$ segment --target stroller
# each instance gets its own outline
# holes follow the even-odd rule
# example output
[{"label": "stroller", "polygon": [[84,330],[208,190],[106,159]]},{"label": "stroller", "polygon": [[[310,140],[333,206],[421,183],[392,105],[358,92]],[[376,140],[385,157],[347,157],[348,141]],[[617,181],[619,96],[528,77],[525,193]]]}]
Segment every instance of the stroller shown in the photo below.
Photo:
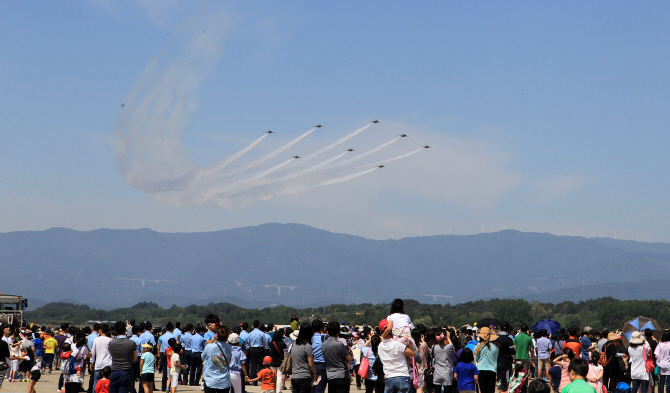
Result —
[{"label": "stroller", "polygon": [[528,380],[528,372],[524,367],[522,362],[517,361],[515,367],[513,375],[510,377],[508,393],[525,393],[527,388]]}]

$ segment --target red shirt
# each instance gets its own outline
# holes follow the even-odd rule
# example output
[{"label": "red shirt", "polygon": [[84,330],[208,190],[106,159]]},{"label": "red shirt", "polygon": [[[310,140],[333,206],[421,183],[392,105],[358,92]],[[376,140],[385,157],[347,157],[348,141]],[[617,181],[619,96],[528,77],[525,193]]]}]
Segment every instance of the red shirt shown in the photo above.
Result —
[{"label": "red shirt", "polygon": [[578,338],[573,337],[569,337],[569,340],[564,341],[563,349],[567,348],[571,349],[574,353],[575,355],[575,359],[579,358],[581,357],[581,353],[582,345]]},{"label": "red shirt", "polygon": [[102,379],[97,382],[95,389],[95,393],[109,393],[109,388],[110,380],[106,379]]}]

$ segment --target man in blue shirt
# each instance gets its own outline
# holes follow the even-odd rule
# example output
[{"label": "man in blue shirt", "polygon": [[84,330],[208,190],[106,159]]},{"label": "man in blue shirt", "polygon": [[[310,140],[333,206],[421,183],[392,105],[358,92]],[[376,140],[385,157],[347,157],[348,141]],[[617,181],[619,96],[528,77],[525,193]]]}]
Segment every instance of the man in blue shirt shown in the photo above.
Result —
[{"label": "man in blue shirt", "polygon": [[205,328],[199,325],[196,328],[196,333],[192,335],[191,340],[191,348],[192,352],[191,359],[189,366],[190,373],[189,380],[189,386],[197,386],[202,372],[202,352],[205,346],[205,341],[202,334],[205,330]]},{"label": "man in blue shirt", "polygon": [[139,335],[141,345],[149,343],[150,344],[155,347],[156,345],[156,341],[154,336],[151,332],[152,326],[151,322],[147,321],[146,323],[140,323],[139,327],[141,332],[140,337]]},{"label": "man in blue shirt", "polygon": [[322,346],[323,339],[322,334],[324,326],[322,321],[317,319],[317,320],[312,321],[312,326],[314,333],[312,341],[312,347],[314,358],[314,362],[317,376],[322,378],[317,385],[311,387],[311,393],[324,393],[328,382],[326,365],[323,353]]},{"label": "man in blue shirt", "polygon": [[240,344],[242,347],[242,342],[246,343],[246,347],[248,348],[249,338],[249,334],[247,331],[249,327],[248,323],[246,322],[245,322],[241,324],[241,331],[239,335],[240,337]]},{"label": "man in blue shirt", "polygon": [[[193,325],[189,323],[185,326],[184,331],[181,336],[181,343],[183,347],[184,351],[180,358],[180,364],[185,365],[190,365],[192,352],[192,348],[191,346]],[[182,384],[188,385],[188,368],[181,370],[179,379]]]},{"label": "man in blue shirt", "polygon": [[162,386],[161,391],[166,391],[166,388],[168,376],[167,361],[167,357],[165,353],[165,349],[169,347],[169,341],[172,337],[176,339],[173,333],[174,329],[174,326],[172,322],[168,322],[166,325],[166,332],[160,336],[158,343],[158,351],[160,354],[160,369],[162,373]]},{"label": "man in blue shirt", "polygon": [[[142,353],[141,341],[140,339],[141,329],[140,325],[133,325],[131,331],[132,335],[128,338],[136,344],[138,354]],[[135,387],[134,381],[139,379],[140,375],[140,369],[139,365],[140,365],[141,356],[137,356],[136,360],[132,365],[132,369],[134,378],[131,390],[131,393],[137,393],[137,389]],[[140,384],[140,391],[142,391],[141,386],[141,381]]]},{"label": "man in blue shirt", "polygon": [[175,324],[175,328],[173,333],[178,343],[181,343],[181,337],[182,333],[181,328],[181,324],[180,322],[176,322]]},{"label": "man in blue shirt", "polygon": [[[263,369],[264,348],[267,340],[266,335],[259,329],[260,325],[260,321],[254,320],[252,325],[254,329],[249,334],[249,352],[248,356],[250,365],[249,372],[249,379],[255,379],[259,371]],[[257,386],[256,381],[253,386]]]},{"label": "man in blue shirt", "polygon": [[[101,326],[100,323],[95,323],[93,326],[92,331],[88,336],[88,349],[93,348],[93,342],[95,338],[99,337],[99,331]],[[89,377],[89,384],[88,388],[87,393],[93,393],[94,391],[94,387],[93,385],[94,379],[93,377]]]}]

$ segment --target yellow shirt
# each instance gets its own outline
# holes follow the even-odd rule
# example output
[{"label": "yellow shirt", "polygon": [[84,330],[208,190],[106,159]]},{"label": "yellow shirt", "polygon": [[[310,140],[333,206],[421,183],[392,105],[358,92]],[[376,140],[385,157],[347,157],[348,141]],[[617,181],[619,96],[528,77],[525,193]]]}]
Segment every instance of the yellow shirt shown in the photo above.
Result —
[{"label": "yellow shirt", "polygon": [[44,353],[49,354],[55,354],[55,350],[58,346],[58,342],[54,338],[49,336],[44,342],[43,345],[44,349]]}]

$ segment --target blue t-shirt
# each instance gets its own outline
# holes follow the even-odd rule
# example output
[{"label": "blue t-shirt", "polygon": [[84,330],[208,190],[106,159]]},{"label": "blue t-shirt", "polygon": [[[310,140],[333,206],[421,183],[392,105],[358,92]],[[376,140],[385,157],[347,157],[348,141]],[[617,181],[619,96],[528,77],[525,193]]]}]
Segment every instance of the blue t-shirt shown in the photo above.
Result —
[{"label": "blue t-shirt", "polygon": [[198,333],[198,334],[193,335],[191,338],[191,347],[192,352],[197,353],[202,352],[205,346],[205,341],[203,337],[203,336]]},{"label": "blue t-shirt", "polygon": [[232,373],[239,374],[242,372],[242,364],[246,364],[246,356],[240,346],[232,346],[232,353],[230,365],[231,371]]},{"label": "blue t-shirt", "polygon": [[181,335],[181,338],[180,343],[181,343],[184,350],[185,351],[192,351],[191,343],[192,341],[192,335],[190,332],[186,332]]},{"label": "blue t-shirt", "polygon": [[148,343],[154,346],[156,345],[156,341],[154,336],[149,331],[145,331],[139,336],[140,342],[141,344],[145,344]]},{"label": "blue t-shirt", "polygon": [[592,342],[590,341],[588,337],[582,336],[580,340],[580,341],[582,345],[581,358],[587,361],[587,363],[590,359],[589,353],[588,349],[592,346]]},{"label": "blue t-shirt", "polygon": [[325,361],[322,348],[322,335],[318,333],[315,333],[312,340],[312,346],[314,358],[314,362],[319,363],[325,363]]},{"label": "blue t-shirt", "polygon": [[35,348],[35,355],[38,356],[42,356],[43,346],[43,342],[41,339],[37,338],[32,340],[33,343]]},{"label": "blue t-shirt", "polygon": [[143,366],[141,372],[141,374],[148,374],[146,373],[154,374],[155,371],[154,366],[155,360],[155,356],[150,352],[144,352],[141,356],[141,360],[144,360]]},{"label": "blue t-shirt", "polygon": [[178,342],[181,343],[181,339],[182,333],[180,329],[176,328],[175,328],[173,332],[174,335]]},{"label": "blue t-shirt", "polygon": [[464,363],[462,362],[458,364],[454,370],[454,373],[457,374],[458,387],[459,391],[471,390],[472,391],[476,390],[474,376],[479,374],[477,367],[472,363]]},{"label": "blue t-shirt", "polygon": [[99,337],[99,334],[95,332],[93,332],[88,335],[87,344],[88,342],[88,348],[92,348],[93,346],[93,342],[95,338]]},{"label": "blue t-shirt", "polygon": [[562,370],[563,369],[559,366],[552,366],[548,371],[548,372],[552,379],[552,390],[558,391],[558,390],[560,386]]},{"label": "blue t-shirt", "polygon": [[140,337],[136,335],[132,335],[129,339],[135,343],[137,347],[137,353],[140,354],[142,353],[142,349],[141,345],[142,345]]},{"label": "blue t-shirt", "polygon": [[159,344],[161,345],[160,352],[163,353],[165,352],[165,348],[169,347],[168,343],[170,338],[175,338],[173,334],[172,333],[168,331],[159,338]]},{"label": "blue t-shirt", "polygon": [[216,333],[211,331],[207,331],[204,335],[204,339],[205,341],[209,341],[215,338]]},{"label": "blue t-shirt", "polygon": [[227,343],[222,343],[218,341],[207,345],[202,353],[203,365],[203,377],[207,387],[214,389],[226,389],[231,386],[230,371],[229,365],[232,359],[232,347]]}]

